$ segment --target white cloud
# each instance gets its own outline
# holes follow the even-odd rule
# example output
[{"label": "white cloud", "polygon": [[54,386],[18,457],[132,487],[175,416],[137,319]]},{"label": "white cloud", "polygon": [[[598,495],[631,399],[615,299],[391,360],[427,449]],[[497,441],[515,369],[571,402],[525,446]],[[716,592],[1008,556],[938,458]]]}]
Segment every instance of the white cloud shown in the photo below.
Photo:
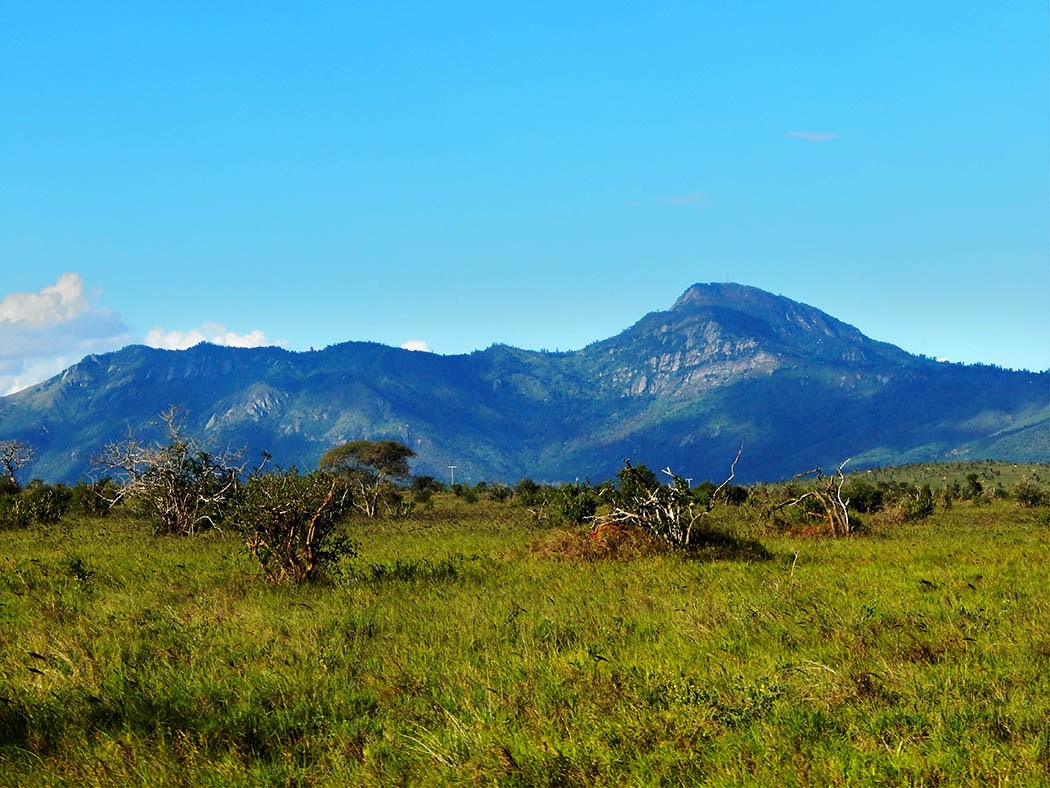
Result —
[{"label": "white cloud", "polygon": [[0,300],[0,395],[10,394],[47,379],[89,354],[113,350],[129,343],[133,338],[120,316],[108,308],[93,306],[85,291],[80,274],[69,272],[59,276],[56,282],[34,293],[9,293]]},{"label": "white cloud", "polygon": [[788,131],[784,133],[784,137],[800,139],[812,143],[823,143],[833,141],[840,138],[840,135],[836,133],[824,132],[794,131]]},{"label": "white cloud", "polygon": [[[58,277],[57,281],[34,293],[12,292],[0,298],[0,396],[11,394],[50,378],[92,353],[105,353],[141,340],[132,333],[114,310],[92,304],[94,293],[86,292],[82,277],[78,273],[68,272]],[[210,322],[186,331],[153,328],[144,338],[145,345],[166,349],[184,349],[203,342],[234,347],[255,347],[282,343],[270,342],[261,330],[255,329],[242,334],[229,330],[222,324]]]},{"label": "white cloud", "polygon": [[89,306],[83,290],[83,281],[79,274],[69,272],[61,274],[55,284],[47,286],[37,293],[10,293],[0,301],[0,323],[22,323],[35,326],[50,325],[66,321],[87,310]]},{"label": "white cloud", "polygon": [[401,348],[411,351],[432,352],[426,341],[411,339],[401,345]]},{"label": "white cloud", "polygon": [[228,330],[223,324],[208,322],[199,327],[184,331],[176,330],[166,331],[159,327],[152,328],[146,335],[144,343],[155,348],[174,350],[186,349],[203,342],[219,345],[244,348],[264,346],[274,344],[268,341],[264,333],[260,329],[255,329],[245,334],[240,334]]}]

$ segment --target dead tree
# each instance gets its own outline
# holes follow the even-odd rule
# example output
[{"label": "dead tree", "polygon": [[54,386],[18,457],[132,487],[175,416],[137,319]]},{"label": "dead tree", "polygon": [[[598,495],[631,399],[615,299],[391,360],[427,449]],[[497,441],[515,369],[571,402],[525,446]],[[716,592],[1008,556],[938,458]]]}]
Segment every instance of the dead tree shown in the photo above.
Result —
[{"label": "dead tree", "polygon": [[[661,471],[671,478],[671,483],[641,490],[633,500],[614,507],[608,512],[596,516],[593,520],[592,535],[607,527],[635,527],[651,533],[678,548],[688,549],[691,545],[695,526],[703,518],[710,514],[735,476],[735,469],[742,453],[742,446],[731,465],[729,477],[718,486],[707,501],[702,504],[696,499],[690,486],[689,480],[672,472],[669,467]],[[626,461],[626,470],[631,471],[632,465]]]},{"label": "dead tree", "polygon": [[826,522],[833,536],[849,536],[852,532],[848,509],[849,499],[842,499],[842,490],[845,480],[843,469],[852,459],[848,458],[840,464],[833,475],[827,476],[819,467],[792,476],[792,482],[811,477],[815,480],[815,488],[793,498],[779,503],[772,507],[770,514],[775,517],[779,511],[798,506],[807,501],[816,502],[816,511],[806,510],[808,515],[815,519]]},{"label": "dead tree", "polygon": [[167,441],[163,443],[145,443],[130,431],[122,441],[108,443],[92,460],[93,465],[107,475],[115,475],[116,487],[107,499],[111,506],[127,499],[141,500],[149,514],[157,520],[160,532],[180,535],[191,534],[202,524],[218,527],[225,505],[235,492],[243,466],[240,462],[243,452],[226,451],[218,454],[206,451],[194,438],[184,436],[182,414],[173,406],[159,416],[166,427]]},{"label": "dead tree", "polygon": [[30,445],[22,441],[13,439],[0,440],[0,464],[5,474],[16,491],[20,486],[16,477],[16,473],[30,463],[34,456],[34,450]]}]

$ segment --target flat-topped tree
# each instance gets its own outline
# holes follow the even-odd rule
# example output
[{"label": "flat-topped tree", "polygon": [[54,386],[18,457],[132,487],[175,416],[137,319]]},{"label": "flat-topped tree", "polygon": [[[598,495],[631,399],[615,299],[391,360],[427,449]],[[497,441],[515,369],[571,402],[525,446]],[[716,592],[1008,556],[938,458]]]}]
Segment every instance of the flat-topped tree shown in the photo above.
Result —
[{"label": "flat-topped tree", "polygon": [[347,480],[354,494],[354,506],[369,517],[376,517],[381,499],[397,493],[393,481],[406,479],[409,475],[408,459],[416,455],[412,449],[398,441],[386,440],[371,441],[362,439],[349,442],[331,449],[319,459],[318,470],[335,474]]}]

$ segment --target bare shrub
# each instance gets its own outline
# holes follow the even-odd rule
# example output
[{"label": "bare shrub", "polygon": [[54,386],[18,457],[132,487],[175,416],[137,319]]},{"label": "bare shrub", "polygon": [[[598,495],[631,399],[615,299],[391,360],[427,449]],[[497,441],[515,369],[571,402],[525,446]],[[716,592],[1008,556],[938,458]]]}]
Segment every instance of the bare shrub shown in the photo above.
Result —
[{"label": "bare shrub", "polygon": [[32,446],[22,441],[13,439],[0,440],[0,469],[11,486],[17,490],[19,485],[15,474],[31,462],[35,454]]},{"label": "bare shrub", "polygon": [[840,464],[832,476],[825,475],[819,467],[796,475],[792,479],[792,483],[811,476],[815,485],[812,489],[775,504],[768,512],[774,520],[781,518],[781,513],[786,511],[801,512],[804,521],[813,525],[824,524],[833,536],[849,536],[853,531],[848,509],[849,499],[843,499],[842,494],[845,479],[842,468],[851,460],[847,459]]},{"label": "bare shrub", "polygon": [[144,505],[147,515],[155,519],[158,532],[175,535],[193,534],[202,524],[214,527],[220,524],[226,508],[235,495],[243,465],[238,465],[242,452],[210,453],[193,438],[183,435],[181,414],[174,406],[160,415],[167,431],[167,443],[146,443],[130,433],[121,441],[108,443],[91,462],[105,474],[114,476],[115,486],[103,489],[110,506],[125,500],[136,500]]},{"label": "bare shrub", "polygon": [[719,501],[725,501],[725,493],[735,475],[735,469],[741,455],[741,449],[732,463],[729,477],[712,492],[691,489],[689,480],[674,473],[668,467],[662,471],[672,479],[669,484],[660,484],[652,473],[642,466],[633,466],[628,460],[618,475],[622,484],[617,503],[608,511],[594,517],[592,533],[609,526],[628,527],[648,533],[662,540],[673,547],[687,549],[692,546],[694,533],[698,523],[710,513]]}]

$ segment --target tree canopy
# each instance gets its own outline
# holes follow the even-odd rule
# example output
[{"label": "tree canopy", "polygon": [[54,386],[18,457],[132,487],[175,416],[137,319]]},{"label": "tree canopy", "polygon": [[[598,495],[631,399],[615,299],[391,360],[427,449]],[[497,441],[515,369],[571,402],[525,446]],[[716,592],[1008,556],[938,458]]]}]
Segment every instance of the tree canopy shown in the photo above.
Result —
[{"label": "tree canopy", "polygon": [[362,471],[371,471],[381,477],[403,479],[409,476],[408,458],[415,456],[415,452],[401,442],[390,440],[355,440],[330,449],[320,459],[318,465],[319,470],[345,475]]},{"label": "tree canopy", "polygon": [[369,517],[377,516],[380,503],[385,502],[388,507],[399,505],[401,498],[399,490],[392,480],[408,478],[409,474],[408,459],[416,455],[412,449],[398,441],[386,440],[371,441],[361,439],[342,444],[327,451],[319,460],[318,469],[344,478],[352,490],[354,507]]}]

